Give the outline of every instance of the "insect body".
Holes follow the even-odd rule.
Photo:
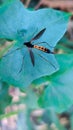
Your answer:
[[[52,52],[48,49],[42,46],[34,45],[34,47],[32,47],[42,51],[46,53],[54,53]]]
[[[32,44],[33,40],[36,40],[41,37],[46,29],[41,30],[33,39],[30,39],[32,40],[23,44],[27,46],[25,47],[28,47],[29,52],[31,60],[33,67],[35,64],[34,59],[34,55],[31,49],[34,48],[35,48],[44,52],[47,53],[53,54],[53,52],[52,52],[48,49],[42,46],[34,45]],[[46,43],[47,42],[41,42],[38,44],[42,43]],[[47,43],[47,44],[48,44],[49,43]]]
[[[42,46],[34,45],[33,46],[31,42],[28,42],[24,44],[29,48],[35,48],[44,52],[49,53],[54,53],[52,52],[48,49]]]
[[[39,50],[45,53],[52,54],[54,54],[51,50],[42,46],[40,46],[37,44],[45,43],[51,47],[47,42],[42,42],[38,43],[35,45],[33,45],[33,41],[38,39],[42,36],[46,29],[45,27],[44,29],[43,29],[33,38],[28,42],[25,42],[23,45],[27,47],[30,55],[31,62],[34,67],[35,63],[35,59],[34,54],[32,50],[34,48]],[[46,60],[44,61],[49,62],[56,70],[56,67],[44,57],[40,54],[37,52],[38,56],[40,56],[40,57],[44,59],[42,60]],[[24,54],[21,68],[19,72],[21,72],[23,67],[25,55]],[[16,50],[20,50],[22,48],[17,48]],[[10,53],[8,55],[14,52],[15,50],[13,51]],[[5,54],[4,58],[6,56]]]

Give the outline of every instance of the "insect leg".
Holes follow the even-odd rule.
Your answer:
[[[39,56],[51,65],[52,65],[52,66],[56,71],[56,68],[54,64],[53,64],[44,57],[38,53],[37,53]]]
[[[22,60],[22,64],[20,69],[18,73],[20,73],[22,71],[24,63],[24,59],[26,55],[24,55]]]
[[[3,57],[5,57],[11,54],[16,51],[21,49],[22,48],[18,48],[9,53],[4,55]]]
[[[41,43],[36,43],[36,45],[43,43],[45,43],[50,47],[54,49],[54,47],[50,45],[46,42],[39,42]]]

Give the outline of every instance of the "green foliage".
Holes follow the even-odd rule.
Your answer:
[[[5,112],[5,108],[9,105],[10,105],[12,98],[9,94],[9,90],[8,92],[9,88],[9,85],[8,84],[4,82],[0,82],[0,114],[3,114]]]
[[[56,114],[53,108],[51,107],[50,109],[50,106],[47,110],[46,108],[42,115],[42,119],[47,125],[48,123],[48,128],[50,128],[52,130],[58,129],[59,130],[66,130],[60,123]]]
[[[11,0],[0,0],[0,4],[4,4],[6,2]]]
[[[32,115],[33,119],[32,117],[33,121],[32,122],[30,117],[32,113],[32,110],[30,109],[28,109],[24,112],[20,112],[18,115],[17,129],[20,130],[25,130],[23,129],[30,130],[34,130],[36,127],[37,126],[36,123],[37,122],[41,124],[42,120],[46,125],[47,123],[47,129],[52,130],[56,129],[61,130],[66,130],[60,123],[57,117],[55,111],[54,113],[54,109],[50,108],[46,110],[45,110],[41,116],[39,117],[39,114],[37,117]],[[34,126],[33,123],[33,122],[35,122]],[[39,122],[38,119],[39,118],[40,118]]]
[[[63,37],[59,42],[56,47],[56,49],[61,50],[62,50],[63,53],[69,53],[67,54],[73,53],[73,41],[70,40],[66,37],[68,36],[63,36]]]
[[[45,87],[42,93],[40,94],[39,101],[40,106],[45,108],[49,107],[49,106],[54,108],[56,112],[59,112],[60,113],[68,109],[73,103],[73,91],[72,93],[73,87],[73,75],[72,77],[73,73],[73,54],[62,54],[60,55],[56,55],[56,57],[60,66],[60,70],[52,75],[50,76],[44,77],[35,81],[34,84],[34,85],[38,87],[38,86],[42,87],[44,85]]]

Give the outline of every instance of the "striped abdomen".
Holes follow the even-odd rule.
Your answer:
[[[54,53],[52,52],[48,49],[42,46],[34,45],[33,48],[35,48],[44,52],[49,53]]]

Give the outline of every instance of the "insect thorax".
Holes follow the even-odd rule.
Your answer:
[[[30,43],[32,42],[27,42],[23,44],[30,48],[32,48],[34,46]]]

